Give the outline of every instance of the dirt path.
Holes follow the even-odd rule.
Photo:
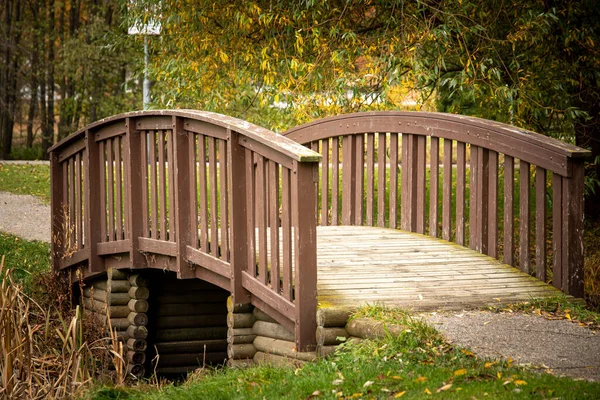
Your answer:
[[[0,191],[0,231],[6,232],[20,237],[27,240],[36,240],[50,243],[51,238],[50,227],[50,206],[42,203],[34,196],[24,195],[17,195]]]

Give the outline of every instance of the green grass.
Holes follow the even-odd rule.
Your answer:
[[[529,398],[597,398],[600,394],[600,384],[555,377],[548,374],[541,374],[515,367],[510,360],[498,362],[477,358],[468,350],[455,347],[444,341],[437,331],[419,320],[402,311],[373,307],[359,311],[359,315],[374,317],[390,322],[399,323],[407,328],[401,336],[346,344],[331,358],[306,365],[299,369],[258,366],[242,370],[206,370],[195,373],[181,385],[169,384],[158,388],[142,384],[133,388],[96,387],[83,396],[89,399],[268,399],[355,398],[398,398],[409,399],[426,397],[467,399],[487,397],[496,399]]]
[[[23,283],[27,291],[30,291],[32,283],[32,278],[35,274],[50,271],[50,248],[49,244],[37,241],[27,241],[12,235],[0,232],[0,257],[5,256],[5,265],[13,271],[16,280]]]
[[[48,165],[24,165],[0,164],[0,191],[8,192],[21,195],[32,195],[38,198],[45,203],[50,203],[50,174]]]

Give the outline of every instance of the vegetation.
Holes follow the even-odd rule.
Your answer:
[[[0,164],[0,191],[8,192],[16,194],[27,195],[32,195],[38,198],[43,202],[49,204],[50,200],[50,180],[49,167],[46,165],[28,165]]]
[[[359,315],[374,317],[387,321],[400,324],[406,328],[401,336],[367,341],[358,344],[346,343],[329,360],[321,360],[296,369],[259,366],[243,370],[202,370],[193,374],[181,386],[169,385],[160,387],[142,386],[133,389],[100,387],[88,392],[84,398],[97,399],[189,399],[201,397],[207,399],[261,398],[345,398],[421,398],[430,394],[443,398],[466,398],[488,396],[492,398],[513,398],[518,395],[539,398],[595,398],[600,392],[600,384],[554,377],[550,375],[533,373],[514,366],[512,360],[494,361],[476,358],[469,350],[455,347],[445,342],[437,331],[418,319],[413,319],[406,312],[378,307],[368,307],[359,311]]]

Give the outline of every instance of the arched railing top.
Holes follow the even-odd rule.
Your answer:
[[[227,129],[231,129],[247,137],[251,138],[276,150],[297,161],[304,162],[319,161],[320,155],[293,141],[285,139],[280,135],[274,132],[243,120],[221,114],[205,111],[181,109],[183,110],[161,110],[139,111],[115,115],[92,123],[77,131],[50,148],[50,152],[66,147],[84,137],[86,131],[98,129],[105,126],[118,125],[128,118],[136,118],[138,124],[144,124],[144,129],[167,129],[167,127],[161,126],[160,117],[179,117],[192,119]],[[153,127],[152,118],[157,118]]]
[[[566,177],[570,177],[572,172],[569,159],[589,157],[590,152],[578,147],[546,136],[505,124],[473,117],[445,113],[427,112],[384,111],[382,112],[367,112],[339,115],[318,120],[287,130],[283,135],[302,144],[331,137],[353,134],[393,132],[451,139],[491,150],[524,160]]]

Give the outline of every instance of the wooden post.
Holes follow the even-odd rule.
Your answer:
[[[127,117],[126,122],[125,149],[125,171],[126,181],[125,190],[127,199],[125,207],[128,220],[130,247],[129,251],[130,263],[130,268],[142,268],[146,267],[146,261],[143,255],[138,251],[139,245],[139,237],[143,235],[143,219],[148,217],[143,212],[142,199],[146,194],[146,182],[142,180],[142,169],[147,168],[147,164],[142,165],[142,153],[147,150],[141,148],[141,141],[138,133],[135,128],[135,120]]]
[[[584,219],[584,178],[585,180],[584,164],[582,160],[572,160],[572,173],[570,178],[563,178],[563,215],[562,236],[563,242],[562,246],[563,270],[564,271],[561,290],[575,297],[584,297],[584,248],[583,241]]]
[[[190,176],[195,176],[191,173],[189,160],[190,158],[188,134],[183,127],[183,121],[181,117],[172,116],[172,141],[174,148],[174,165],[169,165],[169,169],[174,168],[172,173],[174,185],[175,217],[175,236],[177,243],[177,272],[178,278],[182,279],[195,278],[195,273],[186,260],[186,252],[187,246],[191,245],[192,234],[189,229],[190,225],[190,215],[188,206],[192,200],[191,197],[196,194],[190,192]],[[170,229],[174,229],[171,225]]]
[[[296,313],[295,330],[295,338],[298,351],[313,351],[317,342],[315,336],[316,330],[317,286],[316,231],[316,178],[318,174],[318,163],[301,163],[294,160],[294,166],[292,182],[292,217],[294,229],[295,255],[295,309]]]
[[[59,152],[56,150],[50,154],[50,166],[51,170],[50,174],[51,184],[51,249],[53,270],[57,273],[60,269],[60,261],[63,255],[64,250],[67,246],[65,233],[66,225],[66,216],[64,208],[65,204],[63,199],[66,195],[65,190],[65,178],[62,165],[59,159]]]
[[[355,221],[354,215],[355,213],[355,204],[354,200],[356,195],[356,179],[355,168],[356,160],[355,141],[353,135],[347,135],[343,137],[342,188],[342,224],[347,225],[353,225]]]
[[[246,191],[247,187],[246,182],[247,173],[246,168],[246,151],[240,144],[240,134],[228,129],[229,143],[228,149],[229,175],[230,228],[231,236],[231,255],[230,259],[231,277],[231,291],[233,298],[233,304],[244,304],[250,302],[250,294],[242,285],[242,272],[248,270],[248,254],[249,250],[248,246],[247,205],[247,199],[249,195]]]
[[[100,175],[102,170],[99,165],[99,152],[98,145],[95,140],[95,135],[87,129],[85,134],[86,150],[86,155],[84,158],[84,186],[86,189],[84,194],[85,224],[84,240],[88,261],[89,268],[91,273],[104,271],[104,261],[102,257],[98,256],[97,249],[97,245],[101,240],[101,231],[97,228],[99,225],[102,211],[100,203],[99,187],[95,181],[104,177]]]

